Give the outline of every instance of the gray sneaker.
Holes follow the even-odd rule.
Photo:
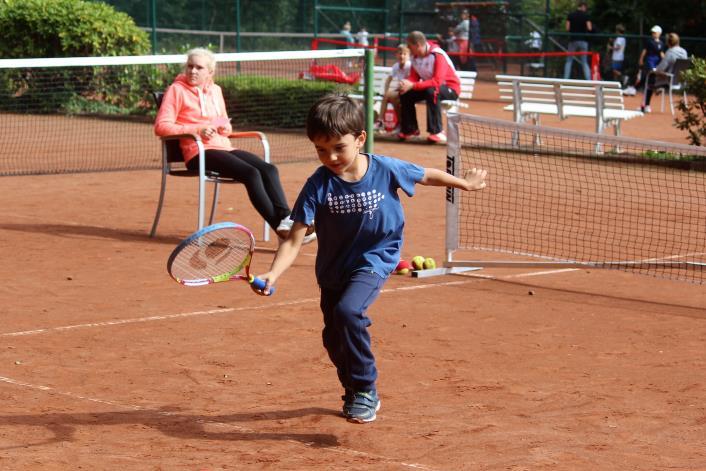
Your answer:
[[[352,392],[346,391],[346,395],[343,396],[344,401],[343,413],[347,418],[349,422],[356,423],[367,423],[376,420],[376,412],[380,409],[381,403],[376,391],[373,390],[368,392]]]

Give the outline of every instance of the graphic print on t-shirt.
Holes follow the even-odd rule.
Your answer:
[[[380,201],[386,196],[374,189],[366,192],[341,195],[334,195],[330,193],[327,194],[327,205],[330,213],[335,214],[341,214],[360,213],[369,214],[371,220],[374,212],[379,208]]]

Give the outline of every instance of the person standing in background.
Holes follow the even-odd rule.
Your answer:
[[[457,51],[461,53],[458,59],[459,68],[463,68],[468,61],[468,56],[464,55],[470,51],[469,42],[470,23],[468,10],[463,10],[461,13],[461,20],[453,30],[457,46]]]
[[[626,43],[626,40],[624,36],[625,28],[622,24],[618,24],[615,28],[616,37],[608,44],[608,51],[611,52],[611,69],[613,80],[623,82],[623,86],[625,86],[622,73],[624,60],[624,55]]]
[[[585,35],[593,31],[593,26],[587,11],[587,4],[585,0],[580,0],[577,9],[568,15],[565,26],[570,35],[567,52],[588,52],[588,42]],[[580,63],[586,81],[591,79],[591,72],[588,64],[586,55],[581,55],[578,60],[573,56],[568,56],[564,68],[564,79],[570,79],[573,62],[576,60]]]
[[[447,36],[437,35],[437,39],[439,44],[447,53],[451,59],[455,68],[459,69],[459,50],[455,35],[455,29],[453,26],[449,26],[447,30]]]
[[[358,44],[366,48],[369,44],[369,34],[365,26],[360,26],[360,28],[356,35],[357,41]]]
[[[639,73],[636,86],[638,86],[645,81],[648,73],[653,69],[654,69],[664,56],[665,47],[660,38],[661,37],[662,29],[659,25],[656,25],[651,28],[651,37],[647,40],[639,58]]]
[[[469,33],[471,45],[471,52],[482,52],[481,36],[480,29],[480,23],[478,19],[475,15],[471,15],[470,20],[470,26]],[[477,71],[476,61],[475,58],[471,55],[470,60],[471,71]]]
[[[642,113],[647,113],[651,112],[650,102],[654,89],[662,87],[669,87],[669,82],[667,74],[672,74],[674,71],[674,65],[678,59],[687,59],[688,55],[686,50],[680,46],[680,39],[677,33],[669,33],[667,36],[667,43],[668,49],[661,60],[653,70],[655,73],[651,74],[645,88],[645,92],[641,109]]]
[[[355,42],[355,40],[351,32],[351,25],[350,21],[346,21],[343,25],[341,30],[340,33],[344,38],[347,44],[346,45],[347,48],[351,48]]]
[[[528,46],[528,50],[533,53],[537,53],[541,52],[542,48],[542,39],[541,35],[538,31],[534,30],[529,34],[529,39],[525,40],[525,44]]]

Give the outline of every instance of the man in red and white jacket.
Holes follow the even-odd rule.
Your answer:
[[[415,103],[425,99],[427,107],[427,129],[429,133],[428,140],[437,143],[446,143],[446,136],[443,130],[440,101],[457,99],[460,92],[460,81],[450,58],[437,44],[427,40],[424,34],[419,31],[411,31],[407,37],[407,44],[412,55],[411,70],[408,79],[400,82],[401,120],[401,131],[398,136],[403,141],[420,133],[417,121]]]

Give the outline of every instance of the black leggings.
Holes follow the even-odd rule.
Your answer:
[[[278,168],[253,154],[242,150],[225,151],[221,150],[205,150],[205,168],[210,171],[217,172],[220,176],[231,178],[245,185],[250,200],[256,210],[271,227],[276,228],[282,219],[289,215],[291,211],[288,205],[279,177]],[[188,170],[198,171],[198,157],[190,159],[187,165]]]
[[[649,76],[649,79],[645,85],[645,88],[643,102],[643,106],[649,106],[653,95],[654,91],[659,88],[667,88],[668,84],[663,76],[657,76],[653,74]]]
[[[441,100],[454,100],[458,98],[457,93],[445,85],[441,85],[439,92],[435,97],[435,88],[431,87],[421,90],[412,90],[400,95],[401,109],[401,132],[407,134],[411,133],[418,130],[418,125],[416,113],[415,103],[419,101],[426,101],[427,107],[426,113],[427,121],[427,131],[431,134],[436,134],[442,131],[443,127],[441,111]]]

